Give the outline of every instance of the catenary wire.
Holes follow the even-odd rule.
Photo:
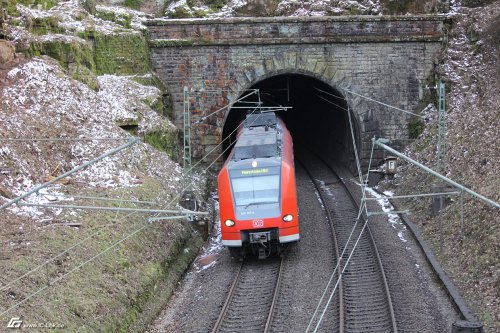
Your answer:
[[[349,107],[347,109],[321,96],[316,95],[325,101],[334,105],[346,111],[348,114],[351,136],[353,145],[360,183],[363,184],[363,179],[354,133],[353,125]],[[307,333],[317,313],[330,286],[342,260],[339,260],[332,274],[316,307],[312,317],[306,329]],[[329,305],[339,283],[343,273],[354,251],[368,220],[367,219],[351,253],[348,258],[348,260],[338,279],[326,305],[322,315],[319,320],[314,332],[317,330],[323,318],[324,313]],[[361,201],[358,216],[354,225],[350,233],[339,259],[343,258],[348,245],[360,219],[363,211],[366,207],[366,203],[362,200]],[[366,189],[363,185],[362,192],[362,196],[364,199]],[[322,92],[327,93],[317,88],[316,88]],[[371,164],[371,157],[370,162]]]
[[[5,290],[14,283],[27,276],[35,272],[42,267],[43,267],[56,259],[62,255],[68,252],[72,249],[82,244],[88,240],[102,231],[106,227],[101,227],[94,233],[88,236],[82,240],[74,244],[68,248],[64,250],[55,256],[49,259],[21,276],[1,287],[0,288],[0,292]],[[239,128],[242,124],[238,125],[231,133],[216,146],[210,151],[199,161],[195,165],[194,164],[190,170],[191,171],[203,160],[207,157],[215,150]],[[168,206],[180,196],[176,195],[167,205]],[[125,217],[128,217],[133,214],[138,212],[133,212],[126,215]],[[215,161],[219,159],[222,155],[221,153],[215,160]],[[257,110],[256,108],[250,113],[253,114]],[[163,193],[164,192],[160,192],[157,198]],[[209,167],[214,164],[212,163]],[[226,149],[223,153],[225,153]]]
[[[133,231],[133,232],[122,238],[105,249],[71,270],[53,280],[50,284],[44,286],[7,309],[0,313],[1,316],[32,298],[63,278],[82,267],[88,263],[99,257],[118,245],[124,242],[124,241],[140,232],[149,226],[149,223]],[[190,171],[203,160],[207,157],[219,146],[236,131],[239,127],[243,125],[243,121],[223,140],[213,149],[208,153],[197,163],[190,169]],[[230,144],[226,149],[205,168],[202,172],[204,172],[210,168],[227,150],[231,148]],[[45,263],[40,265],[35,269],[22,276],[14,281],[16,282],[37,270],[45,265]],[[167,206],[173,203],[180,195],[180,191],[167,205]],[[56,258],[63,254],[61,253],[56,256],[48,260],[47,262],[53,261]],[[187,189],[194,183],[193,179],[183,190]],[[258,109],[256,108],[249,114],[252,114]],[[104,229],[102,227],[96,234]],[[13,284],[15,282],[10,282],[9,286]],[[131,215],[137,213],[134,212],[129,214]],[[74,244],[71,248],[77,247]],[[67,248],[64,253],[70,250]],[[84,240],[88,240],[92,235]],[[255,121],[259,118],[257,117],[254,121]],[[160,194],[156,197],[158,198]],[[2,291],[6,289],[1,289]]]

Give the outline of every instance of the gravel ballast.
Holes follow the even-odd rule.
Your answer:
[[[280,332],[304,332],[332,272],[335,266],[331,234],[326,218],[314,187],[303,170],[297,168],[297,181],[301,227],[301,240],[286,253],[284,274],[271,331]],[[389,282],[400,332],[427,332],[450,331],[452,323],[459,318],[445,294],[437,284],[418,247],[401,222],[390,222],[386,216],[380,216],[370,221],[370,227],[376,238]],[[210,254],[210,263],[206,264],[207,255],[203,254],[197,259],[179,287],[168,307],[164,310],[151,327],[149,332],[211,332],[240,262],[230,258],[228,249],[221,248],[214,254]],[[372,202],[369,209],[378,210],[382,209],[377,202]],[[360,187],[352,181],[352,186],[355,190]],[[205,269],[200,263],[205,263]]]

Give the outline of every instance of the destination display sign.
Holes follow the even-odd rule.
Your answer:
[[[246,176],[250,175],[263,174],[269,173],[269,169],[267,168],[260,168],[258,169],[253,169],[245,170],[241,170],[241,175]]]

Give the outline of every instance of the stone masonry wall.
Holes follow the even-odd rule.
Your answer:
[[[371,149],[371,138],[375,135],[390,138],[407,138],[407,124],[410,118],[407,114],[392,110],[361,98],[348,92],[352,91],[413,112],[419,103],[418,94],[419,87],[429,76],[442,46],[443,34],[443,19],[434,16],[414,17],[378,17],[264,18],[237,18],[222,20],[156,20],[148,23],[152,66],[167,86],[173,98],[176,125],[183,127],[183,87],[226,90],[209,96],[202,109],[196,106],[196,100],[192,100],[192,121],[237,99],[243,90],[264,79],[283,73],[299,73],[317,78],[344,93],[350,108],[354,111],[360,132],[362,150],[361,155],[366,162]],[[192,128],[193,156],[198,159],[220,142],[223,125],[227,115],[227,110]]]

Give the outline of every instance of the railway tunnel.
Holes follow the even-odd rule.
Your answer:
[[[236,133],[235,129],[245,116],[245,114],[254,110],[254,103],[258,102],[259,97],[263,107],[292,107],[285,111],[281,110],[277,112],[285,122],[292,135],[295,147],[303,145],[308,147],[333,163],[341,163],[355,171],[355,156],[352,142],[351,127],[349,123],[347,100],[339,90],[316,78],[306,74],[286,73],[265,78],[251,85],[248,89],[259,89],[259,95],[254,94],[233,105],[226,118],[223,129],[223,138],[229,136],[231,140],[224,140],[223,147],[227,157],[229,151],[228,146],[235,141]],[[354,113],[350,110],[354,136],[358,146],[360,141],[358,124]],[[240,98],[249,93],[247,89],[241,93]]]

